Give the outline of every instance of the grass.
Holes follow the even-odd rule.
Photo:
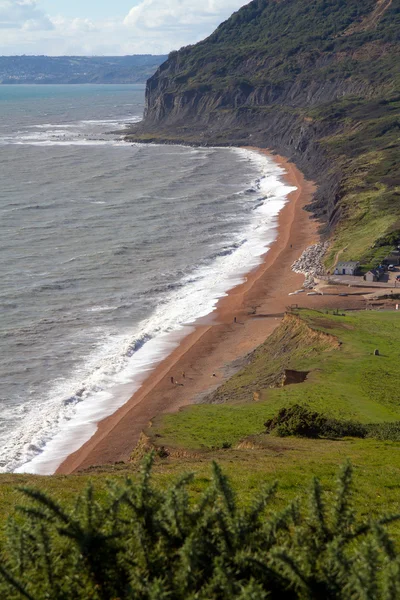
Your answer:
[[[275,480],[279,482],[279,490],[276,507],[283,506],[286,501],[304,493],[309,487],[313,476],[319,477],[323,484],[332,493],[334,489],[338,465],[342,465],[349,456],[354,466],[355,475],[356,503],[363,514],[374,516],[384,513],[395,513],[399,511],[400,489],[400,443],[350,439],[342,441],[314,440],[295,438],[277,438],[262,435],[249,439],[247,448],[213,451],[201,456],[174,456],[158,461],[155,466],[155,475],[158,482],[164,487],[183,472],[195,472],[196,480],[192,490],[196,494],[202,491],[210,479],[210,459],[216,459],[230,479],[243,505],[248,502],[255,490]]]
[[[277,480],[279,485],[275,508],[281,508],[291,499],[303,494],[309,489],[313,475],[319,477],[329,494],[334,492],[338,466],[350,456],[354,467],[356,498],[356,507],[365,515],[375,516],[398,512],[400,496],[400,444],[395,442],[383,442],[372,440],[349,440],[339,441],[292,438],[283,439],[261,435],[249,438],[247,446],[240,449],[214,450],[206,453],[181,455],[156,460],[154,470],[155,481],[160,488],[164,488],[185,472],[193,472],[197,476],[191,487],[192,498],[203,492],[211,477],[211,460],[216,460],[230,479],[241,504],[247,505],[256,490]],[[89,480],[94,484],[97,499],[101,500],[107,488],[107,482],[127,477],[137,477],[137,464],[129,464],[116,469],[111,468],[81,475],[45,477],[26,475],[0,475],[0,515],[2,523],[15,512],[15,506],[23,503],[23,498],[16,488],[17,484],[33,486],[49,493],[53,497],[72,506],[76,497],[87,485]],[[393,530],[399,539],[400,527],[395,526]],[[0,537],[5,535],[0,527]]]

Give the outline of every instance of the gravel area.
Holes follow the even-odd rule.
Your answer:
[[[305,279],[303,287],[307,289],[312,289],[314,286],[314,278],[326,274],[322,261],[325,254],[329,246],[328,241],[323,243],[320,243],[310,246],[305,250],[303,252],[299,259],[293,263],[292,270],[297,273],[301,273],[305,275]]]

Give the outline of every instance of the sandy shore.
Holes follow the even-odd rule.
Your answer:
[[[290,194],[288,202],[279,214],[277,238],[265,256],[263,263],[249,274],[245,282],[231,290],[227,296],[221,299],[212,315],[196,324],[194,331],[182,341],[176,349],[152,371],[139,390],[115,413],[99,423],[97,431],[91,439],[62,463],[56,473],[66,474],[95,465],[128,460],[141,432],[155,415],[176,410],[180,407],[198,401],[200,397],[218,387],[232,372],[231,364],[261,344],[279,323],[287,306],[295,301],[303,306],[318,307],[327,304],[327,299],[317,296],[308,297],[304,294],[292,298],[287,295],[302,286],[303,276],[292,272],[291,265],[307,246],[318,241],[317,224],[304,209],[311,199],[314,189],[313,183],[305,180],[301,172],[283,157],[271,156],[286,171],[285,180],[298,189]],[[171,377],[181,385],[171,384]]]

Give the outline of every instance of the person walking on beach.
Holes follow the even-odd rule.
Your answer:
[[[185,379],[185,371],[183,371],[182,374],[182,378]]]
[[[172,375],[170,379],[172,384],[174,384],[174,379]]]
[[[235,315],[234,319],[234,323],[237,323],[237,318]]]

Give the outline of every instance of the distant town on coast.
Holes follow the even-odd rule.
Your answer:
[[[167,57],[166,55],[158,55],[144,54],[142,55],[112,56],[30,56],[26,55],[16,56],[0,56],[0,84],[80,84],[91,83],[102,84],[106,83],[115,84],[125,84],[144,83]]]

